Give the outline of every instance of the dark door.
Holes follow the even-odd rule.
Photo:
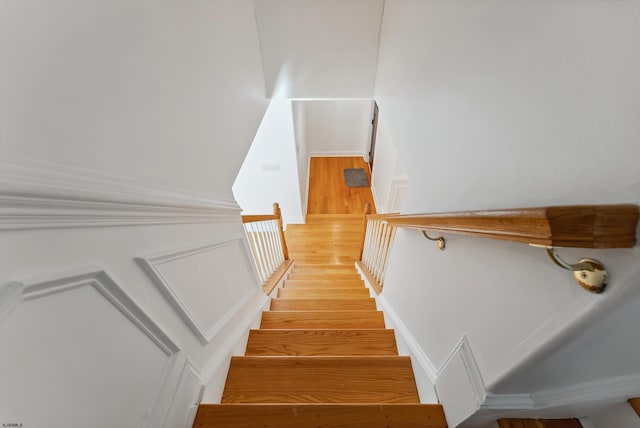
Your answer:
[[[370,170],[372,171],[374,159],[375,147],[377,130],[378,116],[379,109],[376,103],[374,101],[374,108],[373,117],[371,122],[372,126],[371,141],[369,153],[369,160]]]

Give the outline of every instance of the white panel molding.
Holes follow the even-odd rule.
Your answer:
[[[363,151],[354,150],[356,151],[310,151],[309,154],[310,157],[362,157],[366,159],[366,153]]]
[[[188,428],[193,425],[193,420],[190,420],[192,415],[195,417],[195,412],[192,412],[192,408],[198,406],[202,398],[204,390],[204,385],[200,371],[189,358],[186,358],[183,368],[176,384],[169,408],[164,420],[163,427],[178,427]],[[181,408],[181,399],[186,396],[189,397],[194,397],[188,408]],[[168,423],[175,422],[178,418],[182,419],[183,424],[177,425],[167,425]],[[195,388],[189,384],[195,379]]]
[[[400,207],[398,207],[398,197],[401,190],[408,190],[408,179],[407,175],[402,177],[394,177],[391,183],[390,188],[389,196],[387,204],[389,211],[393,212],[400,211]]]
[[[467,337],[463,335],[437,372],[436,378],[440,376],[440,375],[454,359],[459,358],[461,359],[464,365],[469,381],[471,387],[479,405],[480,405],[485,401],[487,394],[486,388],[476,361],[468,341]]]
[[[504,410],[527,410],[535,408],[535,404],[529,394],[495,394],[487,393],[485,401],[481,405],[481,409]]]
[[[268,306],[270,301],[270,297],[266,295],[260,289],[256,291],[238,314],[233,322],[227,323],[217,337],[220,338],[220,342],[216,344],[216,352],[208,359],[206,364],[202,369],[202,377],[208,389],[213,390],[213,395],[217,395],[221,396],[224,385],[226,374],[219,379],[219,383],[214,382],[216,375],[221,369],[229,366],[230,359],[236,349],[242,349],[243,354],[246,347],[246,339],[249,329],[259,325],[261,314]],[[218,396],[218,400],[213,402],[220,402]]]
[[[150,400],[150,405],[145,415],[144,426],[149,422],[149,417],[157,406],[161,391],[166,387],[168,379],[175,363],[180,348],[144,311],[124,290],[116,281],[112,275],[102,268],[93,266],[72,273],[52,276],[27,282],[16,282],[5,285],[0,291],[0,320],[9,315],[11,309],[22,303],[85,286],[92,287],[110,303],[114,306],[133,324],[149,338],[167,357],[167,361],[158,382],[158,386]]]
[[[217,321],[211,326],[203,326],[198,320],[180,297],[176,286],[169,281],[160,271],[159,266],[170,261],[188,257],[213,250],[235,245],[239,247],[243,255],[247,268],[251,268],[252,262],[247,253],[246,246],[241,235],[227,240],[162,254],[150,257],[140,257],[134,258],[156,286],[168,300],[171,305],[202,344],[208,344],[231,318],[252,298],[250,294],[234,305]]]
[[[373,181],[374,180],[371,180],[370,187],[373,198],[373,203],[376,210],[376,213],[384,213],[389,212],[385,209],[387,208],[380,205],[379,199],[377,195]]]
[[[126,178],[90,170],[0,154],[0,230],[137,225],[224,222],[239,221],[241,208],[232,200],[215,200],[199,195],[150,183],[144,183],[141,179]]]

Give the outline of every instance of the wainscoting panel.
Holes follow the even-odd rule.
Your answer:
[[[193,424],[198,405],[202,399],[204,391],[204,387],[200,372],[195,366],[190,359],[186,358],[185,362],[177,384],[175,389],[167,417],[163,426],[165,428],[190,428]]]
[[[0,368],[2,381],[0,385],[0,413],[3,423],[21,423],[26,427],[62,426],[69,427],[108,426],[144,426],[148,417],[155,409],[159,391],[163,390],[172,371],[179,348],[107,272],[97,267],[65,275],[57,275],[28,283],[6,284],[0,294],[0,307],[4,311],[0,316]]]
[[[171,304],[197,338],[204,344],[209,343],[231,317],[247,303],[254,293],[257,286],[256,280],[251,274],[251,260],[243,243],[242,236],[237,236],[232,239],[149,257],[141,257],[136,260]]]

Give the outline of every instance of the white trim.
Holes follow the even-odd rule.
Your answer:
[[[247,268],[252,265],[246,253],[246,248],[241,235],[226,240],[154,256],[150,257],[135,257],[136,261],[166,298],[188,327],[203,344],[209,343],[231,318],[250,300],[251,296],[247,295],[235,304],[219,319],[208,329],[201,325],[177,293],[176,288],[159,270],[158,266],[164,263],[235,244],[240,248],[243,254]]]
[[[435,382],[438,373],[434,365],[421,347],[408,328],[393,309],[388,301],[381,295],[377,295],[376,299],[381,309],[390,322],[396,332],[404,341],[410,349],[412,360],[416,362],[427,375],[431,383]],[[361,273],[366,285],[372,289],[365,276]]]
[[[244,338],[255,319],[261,316],[261,314],[270,301],[270,297],[266,295],[260,289],[256,291],[238,314],[242,317],[227,324],[218,336],[222,338],[221,342],[216,347],[216,351],[202,368],[202,378],[208,386],[216,372],[228,362],[234,350]]]
[[[352,151],[313,151],[309,152],[309,157],[362,157],[366,159],[366,155],[363,151],[354,150]]]
[[[400,335],[409,348],[412,356],[412,360],[416,361],[427,375],[431,383],[434,383],[437,377],[438,371],[435,366],[423,350],[415,338],[384,296],[376,294],[373,290],[372,284],[370,284],[366,276],[361,270],[357,263],[354,264],[365,284],[365,286],[369,288],[375,297],[380,308],[393,326],[396,333]]]
[[[306,217],[308,210],[309,189],[310,187],[310,176],[311,160],[311,156],[307,154],[307,171],[305,196],[303,211],[304,223],[306,223]]]
[[[474,395],[476,398],[478,405],[482,405],[488,395],[478,366],[468,341],[467,337],[464,334],[445,360],[441,367],[437,371],[436,377],[437,379],[453,360],[459,357],[464,364],[468,379]]]
[[[635,374],[576,384],[563,387],[539,391],[528,394],[488,394],[486,399],[482,406],[483,409],[506,410],[525,410],[554,408],[562,406],[582,405],[594,402],[614,402],[624,400],[630,397],[640,395],[640,372]]]
[[[282,226],[289,224],[305,224],[305,218],[302,216],[283,216],[283,221],[284,225]]]
[[[153,412],[157,407],[161,393],[166,386],[180,349],[176,344],[144,311],[124,290],[104,268],[93,266],[72,273],[52,276],[23,283],[11,283],[0,295],[0,307],[2,311],[1,316],[7,316],[10,308],[22,303],[85,286],[93,287],[101,295],[114,306],[133,324],[140,330],[168,357],[156,389],[150,400],[150,404],[144,418],[143,426],[147,425]]]
[[[373,176],[370,185],[370,187],[373,198],[373,203],[376,210],[376,213],[384,212],[388,212],[385,208],[380,205],[379,200],[376,193],[373,181]]]
[[[224,222],[239,221],[241,209],[234,200],[214,200],[204,196],[158,185],[134,178],[126,178],[81,168],[74,168],[58,164],[21,158],[0,154],[0,230],[79,227]]]
[[[389,212],[399,212],[400,208],[395,206],[397,205],[398,191],[402,189],[408,190],[408,177],[407,175],[399,177],[394,177],[391,182],[390,186],[390,190],[388,198],[387,205]]]
[[[640,372],[629,375],[616,377],[571,385],[564,387],[540,391],[532,393],[531,397],[535,404],[535,408],[542,408],[593,402],[612,402],[640,395]]]
[[[165,427],[169,421],[170,416],[175,412],[179,411],[181,409],[174,409],[174,406],[177,400],[184,394],[188,394],[191,392],[184,390],[189,380],[189,377],[194,377],[198,380],[199,386],[198,384],[199,397],[197,403],[191,403],[193,407],[198,405],[202,397],[203,383],[200,371],[189,358],[186,358],[181,372],[177,382],[162,426]],[[187,412],[184,416],[184,421],[183,428],[189,428],[194,422],[189,423],[190,409],[187,409]]]
[[[535,409],[535,404],[529,394],[493,394],[487,393],[485,401],[481,405],[481,409],[510,410],[516,410]]]

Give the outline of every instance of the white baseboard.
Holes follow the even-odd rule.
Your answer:
[[[353,151],[313,151],[309,152],[309,157],[362,157],[366,159],[366,153],[362,151]]]
[[[242,310],[238,311],[238,317],[230,320],[217,335],[220,340],[216,346],[214,356],[202,370],[202,377],[206,386],[203,402],[210,403],[220,403],[229,365],[232,355],[244,355],[249,329],[259,328],[262,312],[269,308],[271,298],[277,294],[277,290],[282,286],[289,271],[296,265],[293,263],[277,285],[267,297],[260,289],[249,301]]]
[[[215,342],[215,351],[202,370],[202,378],[206,386],[203,402],[212,403],[219,403],[221,398],[231,357],[235,355],[242,355],[246,344],[247,335],[249,330],[258,326],[262,312],[268,304],[270,299],[261,290],[257,290],[247,303],[218,333],[212,342]]]
[[[402,321],[386,299],[381,295],[377,295],[364,274],[356,263],[356,268],[364,281],[367,288],[369,288],[371,296],[376,298],[376,302],[379,309],[383,311],[387,327],[395,330],[396,336],[396,340],[400,354],[407,355],[411,357],[413,367],[420,398],[422,403],[438,403],[438,398],[434,387],[434,383],[436,376],[436,370],[433,364],[424,352],[406,326]]]
[[[305,217],[303,216],[283,216],[283,221],[285,230],[287,224],[305,224]]]

